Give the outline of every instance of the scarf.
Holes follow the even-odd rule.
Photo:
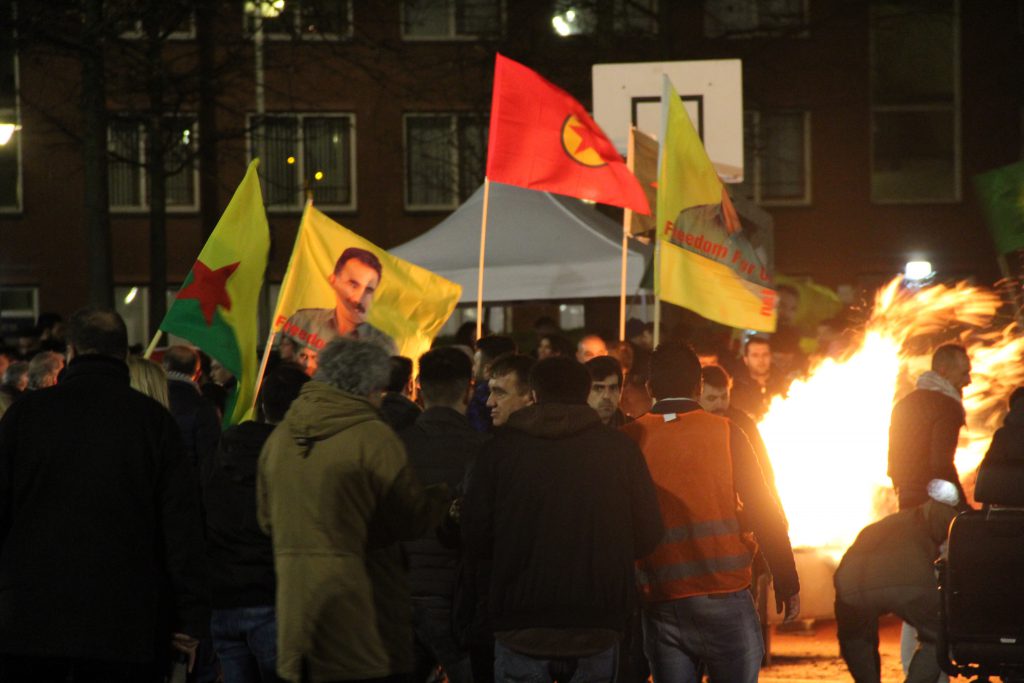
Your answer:
[[[946,379],[934,371],[927,371],[920,376],[916,385],[918,389],[940,392],[952,398],[962,405],[963,399],[962,394]]]

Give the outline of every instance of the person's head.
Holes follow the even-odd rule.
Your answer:
[[[754,377],[767,377],[770,372],[772,359],[771,344],[765,337],[754,336],[745,341],[743,353],[743,361],[751,376]]]
[[[478,382],[488,379],[489,366],[500,356],[511,353],[516,353],[517,349],[516,342],[509,337],[500,335],[489,335],[477,340],[474,357],[474,377]]]
[[[298,362],[299,345],[289,335],[281,335],[280,341],[278,347],[280,358],[282,362]]]
[[[77,311],[70,317],[68,333],[69,357],[92,355],[99,355],[113,358],[123,361],[127,358],[128,348],[127,329],[124,321],[118,313],[109,309],[85,308]]]
[[[276,424],[282,421],[286,412],[299,393],[303,385],[310,380],[303,368],[292,362],[282,362],[265,377],[260,388],[259,402],[263,421],[269,424]]]
[[[701,392],[701,367],[697,356],[689,346],[681,343],[660,344],[652,353],[650,364],[651,375],[648,381],[648,385],[653,396],[658,400],[670,398],[685,398],[698,399]]]
[[[583,405],[588,403],[591,384],[591,377],[583,366],[570,358],[554,357],[537,362],[530,371],[529,380],[530,390],[534,401],[539,404],[554,403]]]
[[[549,357],[572,357],[575,352],[571,342],[566,338],[560,334],[544,334],[539,340],[537,350],[537,355],[538,359],[542,360]]]
[[[211,381],[221,386],[228,384],[235,376],[215,358],[211,358],[210,365],[209,377]]]
[[[389,360],[390,373],[388,383],[386,387],[386,392],[400,393],[410,398],[413,394],[413,384],[412,380],[413,368],[412,360],[403,356],[391,356]]]
[[[1008,401],[1009,410],[1016,412],[1024,411],[1024,387],[1017,387],[1010,395]]]
[[[697,355],[702,367],[719,364],[719,353],[718,349],[713,343],[706,341],[702,341],[693,345],[694,350]]]
[[[587,400],[588,405],[598,413],[602,421],[607,424],[618,410],[622,395],[623,385],[623,373],[622,368],[618,361],[612,356],[604,356],[591,359],[584,366],[590,378],[590,388]]]
[[[330,385],[344,392],[369,399],[376,405],[380,403],[380,394],[386,386],[390,375],[389,354],[378,344],[372,342],[342,337],[327,344],[319,353],[319,364],[313,379]]]
[[[33,357],[29,363],[28,374],[28,390],[36,390],[50,387],[56,385],[58,376],[65,364],[64,356],[52,351],[41,351]]]
[[[782,373],[787,373],[799,367],[799,360],[803,355],[800,348],[800,335],[797,329],[792,327],[780,327],[771,338],[771,367]]]
[[[630,318],[626,324],[626,338],[640,349],[650,351],[653,347],[653,323],[646,323],[636,318]]]
[[[382,265],[377,256],[369,251],[351,246],[343,252],[337,261],[333,273],[329,276],[328,280],[336,295],[339,327],[344,324],[349,332],[364,321],[372,304],[374,294],[379,285],[382,275]]]
[[[579,363],[587,363],[591,358],[608,355],[608,351],[604,340],[599,336],[595,334],[588,334],[581,339],[577,346],[576,358]]]
[[[490,391],[486,405],[491,409],[492,423],[496,426],[503,426],[513,413],[533,403],[530,389],[529,376],[535,361],[529,356],[517,354],[507,354],[496,359],[490,366],[490,377],[488,384]]]
[[[541,316],[533,323],[533,329],[536,334],[543,336],[561,333],[561,329],[558,323],[550,316]]]
[[[945,379],[959,391],[971,383],[971,364],[969,356],[966,350],[963,346],[955,344],[944,344],[937,349],[932,356],[931,369]]]
[[[166,408],[169,407],[167,376],[165,369],[154,361],[136,356],[130,356],[127,360],[131,387],[136,390],[154,399]]]
[[[800,296],[799,292],[795,287],[783,284],[777,287],[778,299],[777,317],[779,326],[794,326],[799,306]]]
[[[461,324],[455,333],[454,344],[473,348],[476,338],[476,321],[468,321]],[[488,334],[485,329],[484,334]]]
[[[618,361],[624,373],[628,374],[632,370],[634,362],[634,348],[629,342],[623,341],[615,341],[608,345],[608,357],[612,357]]]
[[[472,361],[461,349],[453,347],[439,347],[420,356],[418,382],[425,408],[440,407],[448,407],[464,413],[468,404],[472,390]]]
[[[197,381],[202,372],[200,356],[194,348],[184,345],[173,345],[167,348],[162,358],[162,365],[168,373],[174,373],[188,377],[193,381]]]
[[[702,366],[702,388],[699,401],[706,412],[723,416],[730,406],[730,393],[732,385],[732,378],[725,369],[717,365]]]
[[[14,389],[20,392],[27,390],[28,384],[28,379],[29,363],[25,361],[17,361],[10,364],[3,374],[3,385]]]

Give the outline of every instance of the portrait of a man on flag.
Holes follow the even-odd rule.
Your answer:
[[[349,247],[342,252],[327,280],[335,296],[335,305],[330,308],[303,308],[292,314],[283,325],[281,334],[291,346],[289,350],[310,375],[316,370],[318,352],[329,342],[340,337],[347,337],[373,341],[393,355],[397,352],[393,338],[366,321],[383,276],[383,267],[379,258],[370,251],[357,247]]]

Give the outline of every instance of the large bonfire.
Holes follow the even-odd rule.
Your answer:
[[[794,381],[786,397],[775,399],[760,426],[775,470],[778,488],[790,523],[790,535],[795,547],[816,547],[838,556],[848,547],[861,528],[894,509],[887,469],[888,428],[893,401],[911,390],[918,375],[926,370],[934,343],[955,340],[966,345],[973,365],[972,384],[963,392],[968,425],[962,432],[955,462],[963,480],[976,470],[1002,417],[1007,395],[1024,380],[1024,336],[1014,324],[999,326],[996,316],[1003,303],[997,292],[960,283],[952,287],[938,285],[917,290],[906,288],[898,278],[879,292],[861,337],[840,360],[824,359],[805,380]]]

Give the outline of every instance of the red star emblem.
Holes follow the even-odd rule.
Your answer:
[[[594,146],[595,138],[590,128],[582,123],[570,125],[572,130],[580,136],[580,141],[573,153],[578,155],[588,149],[592,149],[600,155],[599,150]]]
[[[176,295],[176,299],[197,299],[207,325],[211,325],[217,306],[221,306],[226,310],[231,310],[231,299],[226,290],[226,283],[241,263],[237,262],[212,270],[201,261],[197,261],[192,271],[193,281]]]

